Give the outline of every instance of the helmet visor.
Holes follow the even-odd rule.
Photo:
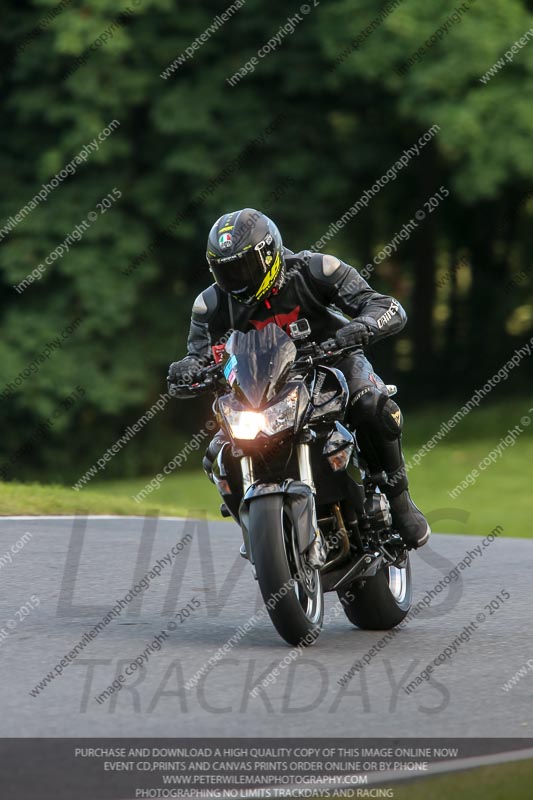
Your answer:
[[[264,267],[262,259],[254,249],[227,259],[219,259],[209,258],[210,268],[219,287],[225,292],[232,295],[236,299],[245,303],[250,302],[255,299],[256,292],[263,282],[264,276]]]

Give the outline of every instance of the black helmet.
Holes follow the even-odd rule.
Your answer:
[[[226,214],[219,218],[211,230],[208,239],[206,257],[216,282],[223,291],[229,294],[236,300],[247,305],[252,305],[268,296],[277,282],[283,268],[283,246],[280,232],[275,224],[263,213],[250,208]]]

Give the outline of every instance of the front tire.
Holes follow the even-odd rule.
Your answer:
[[[279,635],[289,644],[295,646],[313,644],[321,630],[324,612],[324,601],[320,573],[306,565],[301,558],[288,516],[284,513],[283,494],[253,497],[249,507],[249,533],[251,552],[261,593],[271,620]],[[300,572],[300,578],[295,577]]]
[[[386,630],[394,627],[404,620],[410,608],[412,595],[411,569],[408,557],[406,566],[402,568],[394,567],[386,567],[380,570],[374,577],[366,579],[363,585],[357,581],[338,592],[344,611],[350,622],[360,628],[371,630]]]

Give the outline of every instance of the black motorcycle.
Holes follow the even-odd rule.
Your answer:
[[[232,516],[242,529],[243,540],[242,555],[250,560],[271,619],[280,636],[291,645],[310,645],[320,633],[324,614],[324,592],[336,591],[349,621],[363,629],[387,629],[398,625],[409,611],[411,600],[411,575],[408,553],[398,533],[393,529],[389,502],[369,476],[354,435],[342,424],[350,395],[344,374],[333,365],[356,348],[339,348],[334,339],[320,345],[308,341],[311,331],[306,319],[289,325],[290,336],[273,323],[259,331],[233,332],[222,353],[213,348],[219,361],[202,370],[188,386],[169,386],[169,391],[193,396],[208,391],[215,391],[214,413],[227,438],[213,467],[212,478],[224,502],[221,509],[224,516]]]

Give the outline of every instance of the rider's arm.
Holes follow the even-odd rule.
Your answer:
[[[190,327],[187,345],[187,355],[179,361],[174,362],[170,365],[167,380],[175,386],[181,384],[189,386],[198,373],[210,360],[212,338],[211,334],[210,325],[213,316],[217,309],[218,302],[214,287],[209,287],[196,298],[192,310]],[[176,396],[188,397],[192,396],[187,390],[181,394],[175,392]]]
[[[217,309],[218,303],[218,297],[213,285],[200,294],[196,299],[192,308],[190,328],[187,344],[187,355],[199,358],[204,358],[210,355],[211,351],[212,338],[210,330],[210,322]]]
[[[352,267],[331,255],[313,254],[309,260],[309,270],[311,283],[315,294],[325,303],[334,305],[351,318],[366,323],[372,332],[374,341],[399,332],[404,326],[407,320],[406,312],[396,299],[374,291],[360,274]]]

